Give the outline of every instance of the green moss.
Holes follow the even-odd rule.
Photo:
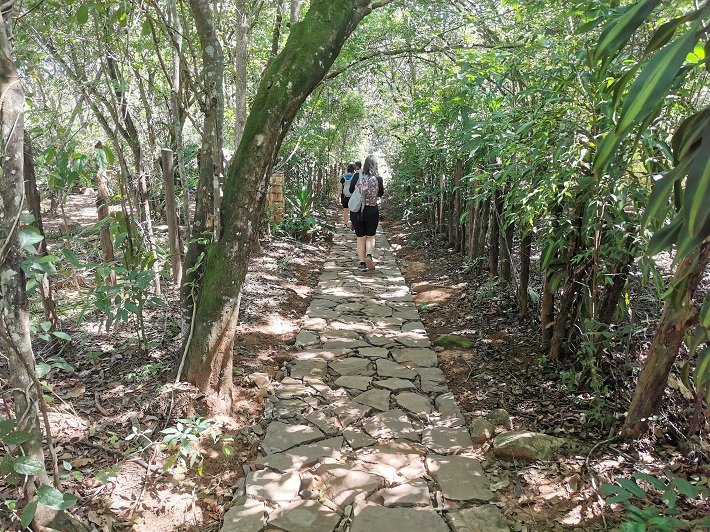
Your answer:
[[[434,343],[434,345],[448,348],[463,349],[470,349],[474,347],[475,343],[467,338],[462,336],[450,334],[448,335],[442,335],[437,338]]]

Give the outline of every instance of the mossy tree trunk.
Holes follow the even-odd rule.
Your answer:
[[[386,0],[376,3],[364,0],[313,0],[302,21],[294,26],[285,45],[264,72],[238,149],[232,161],[226,178],[222,208],[222,228],[220,240],[210,245],[205,258],[205,263],[190,341],[186,353],[187,378],[210,397],[212,409],[226,413],[231,410],[233,347],[241,287],[245,278],[252,245],[264,209],[266,193],[273,163],[283,140],[297,112],[307,97],[326,75],[348,36],[362,19],[374,8],[390,2]]]

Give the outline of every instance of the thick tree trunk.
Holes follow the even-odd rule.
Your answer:
[[[647,419],[659,411],[670,371],[676,358],[686,331],[697,319],[698,311],[693,302],[693,297],[704,274],[710,258],[710,240],[706,240],[682,260],[676,271],[672,284],[678,284],[684,292],[678,305],[674,304],[675,294],[671,294],[667,299],[644,365],[641,371],[624,427],[624,434],[630,437],[637,436],[646,431],[648,426]],[[687,284],[679,281],[687,276]]]
[[[12,57],[9,14],[3,12],[0,18],[0,121],[0,152],[2,156],[0,178],[0,351],[8,358],[9,372],[9,387],[13,392],[14,404],[17,423],[16,430],[29,433],[29,440],[22,445],[24,454],[37,460],[40,470],[37,475],[28,477],[25,492],[27,500],[31,499],[40,485],[51,483],[45,467],[38,404],[40,391],[35,386],[35,359],[31,343],[29,324],[30,305],[25,292],[26,279],[22,267],[22,252],[19,246],[20,217],[24,206],[24,159],[23,146],[24,124],[24,93]],[[47,525],[56,513],[41,505],[35,520],[38,525]]]
[[[520,268],[520,281],[518,289],[518,300],[519,314],[521,318],[527,315],[529,278],[531,255],[532,233],[532,228],[526,232],[522,239],[520,249],[520,259],[521,263]]]
[[[196,295],[196,285],[203,272],[204,261],[200,268],[195,268],[198,258],[206,254],[210,241],[215,242],[220,239],[221,227],[221,186],[223,174],[223,163],[222,156],[224,103],[223,80],[223,55],[221,45],[217,37],[210,2],[206,0],[190,0],[190,6],[195,22],[201,45],[203,66],[202,75],[205,92],[203,110],[204,114],[203,131],[199,163],[199,176],[196,195],[192,237],[189,242],[184,264],[185,277],[181,288],[183,331],[188,331]],[[186,342],[188,335],[182,336]]]
[[[252,243],[262,216],[271,169],[278,150],[297,112],[307,97],[328,71],[346,39],[362,18],[372,9],[370,0],[313,0],[302,22],[294,27],[284,48],[271,63],[264,73],[239,147],[231,164],[226,181],[222,214],[222,233],[219,241],[210,245],[206,258],[200,293],[196,309],[191,341],[187,348],[186,366],[188,379],[213,399],[213,409],[221,411],[231,411],[233,342],[238,313],[240,292],[246,274]]]
[[[24,188],[29,209],[34,217],[33,225],[43,237],[45,236],[43,225],[41,206],[41,200],[37,186],[33,155],[33,151],[30,134],[25,129],[24,136],[24,146],[23,150],[24,164]],[[51,323],[53,331],[58,323],[58,317],[56,311],[56,305],[54,299],[50,276],[45,274],[39,286],[46,319]],[[38,254],[43,257],[47,255],[47,247],[46,240],[43,239],[37,246]]]

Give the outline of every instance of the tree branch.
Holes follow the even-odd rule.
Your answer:
[[[517,48],[519,45],[502,45],[475,44],[471,45],[449,46],[410,48],[401,48],[386,50],[378,50],[371,52],[351,61],[343,67],[329,71],[329,74],[323,79],[326,81],[333,79],[349,70],[358,64],[383,57],[392,57],[421,54],[433,54],[444,53],[454,50],[470,50],[479,48],[498,49]]]

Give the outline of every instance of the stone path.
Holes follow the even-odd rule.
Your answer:
[[[275,386],[266,403],[263,423],[266,428],[256,469],[248,473],[243,495],[226,514],[222,531],[256,532],[262,530],[296,532],[350,532],[480,531],[493,532],[510,530],[497,506],[489,503],[495,498],[474,449],[468,427],[448,387],[406,284],[391,253],[382,251],[375,272],[362,273],[355,270],[354,235],[340,230],[295,345],[301,348],[287,365],[287,377]],[[378,235],[378,250],[385,250],[389,247],[383,234]]]

